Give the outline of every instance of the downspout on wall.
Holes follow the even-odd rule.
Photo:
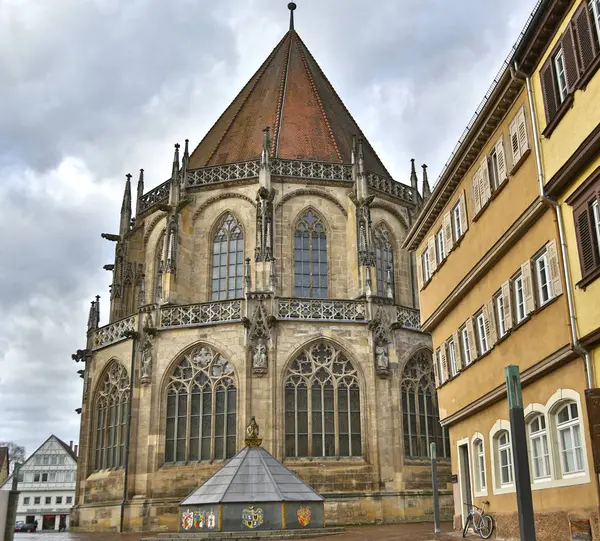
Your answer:
[[[513,79],[526,82],[531,124],[532,128],[540,194],[543,201],[555,210],[559,229],[559,238],[561,247],[562,263],[566,284],[567,301],[569,313],[571,336],[574,351],[583,358],[585,364],[586,378],[586,388],[590,389],[594,387],[593,382],[592,365],[590,352],[581,345],[578,335],[572,283],[569,262],[567,255],[567,249],[561,205],[555,200],[547,196],[545,192],[543,167],[541,159],[541,153],[535,107],[530,77],[519,72],[517,61],[515,59],[514,66],[510,67]]]

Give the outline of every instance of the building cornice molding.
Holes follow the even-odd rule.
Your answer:
[[[475,265],[438,307],[421,325],[423,332],[431,333],[444,317],[464,298],[467,293],[490,269],[494,264],[510,250],[535,221],[549,209],[539,196]]]

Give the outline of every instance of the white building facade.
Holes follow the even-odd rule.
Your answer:
[[[74,501],[77,466],[77,446],[68,445],[52,434],[20,467],[18,489],[20,493],[16,520],[28,523],[38,522],[37,530],[51,530],[68,529],[70,521],[70,511]],[[12,483],[12,475],[0,486],[1,490],[10,490]]]

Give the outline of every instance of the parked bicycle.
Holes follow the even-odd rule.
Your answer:
[[[492,535],[494,528],[494,521],[491,515],[485,513],[485,509],[486,505],[489,505],[489,501],[482,501],[483,508],[468,503],[464,503],[470,508],[463,530],[463,537],[466,537],[469,527],[472,526],[473,531],[479,534],[482,539],[487,539]]]

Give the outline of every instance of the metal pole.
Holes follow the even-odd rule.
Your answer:
[[[436,445],[433,441],[430,445],[430,452],[432,468],[432,479],[433,501],[434,527],[434,532],[436,535],[441,533],[440,525],[439,502],[437,471]]]
[[[12,475],[13,475],[11,489],[9,494],[8,505],[6,520],[5,531],[0,533],[3,534],[4,541],[13,541],[14,537],[14,533],[17,514],[17,510],[19,498],[18,484],[18,480],[21,464],[19,463],[15,463]]]
[[[536,541],[535,527],[531,485],[528,457],[527,442],[519,371],[519,367],[515,365],[505,367],[505,371],[511,430],[511,438],[518,511],[518,515],[521,541]]]

